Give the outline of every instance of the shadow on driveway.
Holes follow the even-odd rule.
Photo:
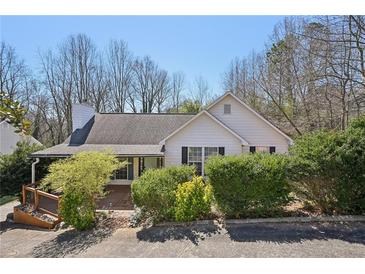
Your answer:
[[[1,235],[6,232],[15,229],[21,229],[30,230],[45,231],[49,231],[48,229],[42,228],[37,227],[29,225],[17,223],[12,223],[7,221],[3,221],[1,222],[0,223],[0,235]]]
[[[255,242],[260,241],[280,243],[292,243],[301,242],[307,240],[325,240],[336,239],[352,243],[356,243],[365,245],[365,223],[358,222],[360,223],[350,222],[352,223],[301,223],[283,224],[285,223],[277,224],[252,224],[236,225],[238,224],[226,225],[225,228],[231,240],[241,242]]]
[[[171,240],[190,240],[194,245],[198,245],[199,241],[200,241],[215,234],[221,234],[218,226],[212,224],[210,225],[199,225],[183,227],[177,226],[179,227],[151,227],[143,229],[137,232],[137,238],[142,241],[153,242],[163,242]]]
[[[64,257],[68,255],[76,255],[86,250],[90,247],[101,242],[105,239],[111,236],[118,227],[118,223],[114,223],[114,219],[105,219],[102,224],[92,229],[85,231],[68,230],[61,234],[57,235],[57,237],[50,241],[43,242],[41,243],[33,249],[33,257],[39,258],[44,257],[52,258],[59,257]]]

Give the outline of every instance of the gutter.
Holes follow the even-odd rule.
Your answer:
[[[35,158],[37,159],[32,163],[32,180],[31,182],[33,186],[35,183],[35,166],[38,162],[39,164],[40,159],[39,158]]]

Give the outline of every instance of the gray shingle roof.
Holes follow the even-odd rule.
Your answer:
[[[157,144],[166,137],[193,117],[195,115],[173,114],[96,114],[94,123],[91,127],[89,132],[85,139],[85,144]]]
[[[194,114],[138,114],[116,113],[101,113],[95,115],[82,129],[78,129],[61,144],[44,150],[33,153],[30,157],[37,157],[66,156],[71,155],[80,151],[91,150],[103,150],[107,148],[111,148],[115,154],[124,155],[163,155],[159,142],[184,124],[194,116]]]

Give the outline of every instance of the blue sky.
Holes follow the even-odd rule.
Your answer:
[[[14,47],[18,55],[34,70],[39,69],[37,50],[43,51],[54,48],[65,38],[71,34],[84,33],[91,37],[100,49],[105,47],[110,39],[122,39],[127,42],[131,51],[137,56],[149,55],[163,68],[171,72],[184,71],[188,82],[193,81],[195,77],[201,76],[207,80],[213,93],[222,93],[221,77],[232,59],[237,56],[241,57],[246,56],[253,50],[261,51],[273,29],[274,25],[284,18],[279,16],[0,16],[1,39]]]

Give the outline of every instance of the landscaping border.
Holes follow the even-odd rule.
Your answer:
[[[274,223],[299,223],[322,222],[365,222],[365,215],[345,215],[341,216],[324,216],[302,217],[293,217],[271,218],[244,219],[238,219],[216,220],[201,220],[190,222],[164,222],[152,225],[156,227],[179,226],[183,226],[206,225],[217,225],[221,224],[225,225],[244,224]]]

